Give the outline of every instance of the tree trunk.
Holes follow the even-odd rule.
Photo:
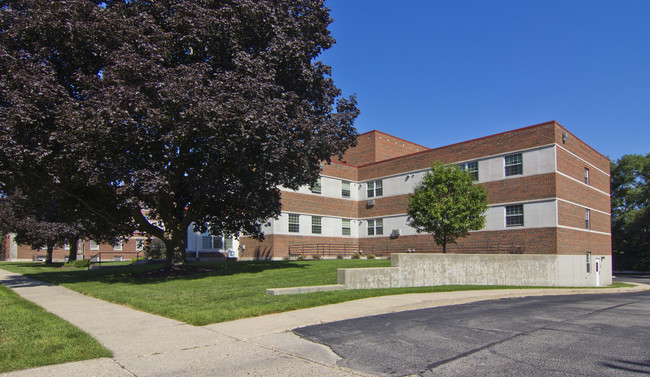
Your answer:
[[[183,229],[181,230],[177,229],[170,232],[165,232],[163,241],[165,244],[166,249],[165,254],[166,255],[165,268],[168,271],[172,269],[174,265],[186,265],[186,253],[187,233],[187,229]]]
[[[69,249],[68,262],[76,261],[77,260],[78,246],[78,239],[75,238],[68,241],[69,243]]]
[[[47,247],[47,251],[46,264],[52,264],[53,262],[53,253],[54,245],[52,244],[48,244]]]
[[[443,243],[442,246],[442,253],[446,253],[446,243]]]

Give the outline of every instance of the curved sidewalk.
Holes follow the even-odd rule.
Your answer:
[[[245,376],[286,376],[290,375],[313,376],[363,376],[364,374],[337,366],[338,356],[327,347],[304,340],[293,334],[290,330],[304,326],[378,314],[510,297],[599,293],[613,293],[646,290],[650,287],[641,285],[633,288],[603,289],[513,289],[414,294],[376,297],[330,305],[198,327],[86,296],[63,287],[40,282],[0,269],[0,283],[9,287],[21,296],[57,315],[88,333],[113,352],[113,359],[98,359],[43,367],[7,373],[1,376]]]

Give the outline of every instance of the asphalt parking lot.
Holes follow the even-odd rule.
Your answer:
[[[341,358],[339,365],[367,373],[385,376],[635,376],[650,374],[650,291],[636,293],[533,297],[496,300],[381,315],[301,328],[293,331],[304,338],[329,346]]]

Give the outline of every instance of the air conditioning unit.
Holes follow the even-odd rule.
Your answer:
[[[373,199],[369,200],[368,200],[366,204],[368,207],[376,205],[375,204],[375,200]]]
[[[393,239],[397,238],[399,237],[401,233],[401,229],[393,229],[390,235],[390,238]]]

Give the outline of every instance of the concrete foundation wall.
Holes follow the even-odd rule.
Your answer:
[[[380,268],[338,269],[338,282],[351,289],[391,288],[448,285],[502,285],[525,286],[605,286],[612,284],[611,260],[610,256],[592,256],[591,272],[587,273],[585,256],[567,255],[513,255],[499,254],[495,255],[475,254],[391,254],[391,268]],[[600,279],[598,279],[596,269],[596,259],[598,259]]]

